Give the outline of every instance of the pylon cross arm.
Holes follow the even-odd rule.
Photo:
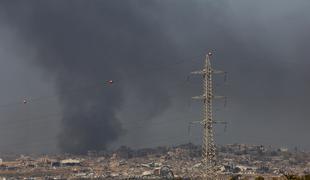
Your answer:
[[[214,124],[228,124],[228,122],[224,121],[213,121]]]
[[[225,74],[227,72],[220,70],[212,70],[212,73],[215,74]]]
[[[222,99],[226,98],[226,96],[213,96],[214,99]]]
[[[200,96],[195,96],[191,98],[194,99],[199,99],[197,100],[202,99],[206,99],[206,95],[202,95]],[[218,99],[224,99],[227,97],[225,96],[215,96],[209,95],[213,97],[211,98]]]
[[[204,69],[205,70],[195,71],[191,72],[191,74],[206,74],[206,70]]]
[[[194,99],[198,99],[196,100],[204,99],[207,97],[204,95],[200,95],[202,96],[195,96],[191,98]]]

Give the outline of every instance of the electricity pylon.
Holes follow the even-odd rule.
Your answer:
[[[193,97],[193,99],[202,99],[204,103],[204,117],[202,121],[200,121],[203,127],[203,132],[202,155],[202,163],[205,169],[204,174],[205,178],[214,180],[217,176],[217,165],[216,150],[214,136],[213,124],[218,123],[226,124],[226,122],[213,121],[212,108],[212,100],[214,99],[227,98],[223,96],[214,96],[213,92],[212,79],[213,74],[227,74],[223,71],[212,70],[212,68],[210,59],[213,53],[208,53],[206,56],[204,68],[199,71],[192,72],[192,74],[198,74],[203,75],[204,83],[203,82],[204,91],[203,95],[199,96]]]

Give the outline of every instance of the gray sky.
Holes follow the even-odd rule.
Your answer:
[[[188,72],[202,68],[203,54],[209,49],[214,51],[214,67],[228,72],[228,85],[216,86],[216,93],[229,96],[228,105],[224,110],[222,102],[215,103],[215,119],[229,121],[227,132],[223,133],[223,126],[216,127],[218,144],[233,143],[245,143],[295,147],[309,149],[309,99],[308,50],[310,46],[310,38],[309,1],[304,0],[292,1],[287,0],[259,1],[164,1],[49,1],[41,2],[32,0],[26,1],[19,0],[11,1],[0,0],[0,74],[1,89],[0,94],[1,104],[13,103],[14,105],[0,107],[0,131],[2,132],[0,150],[20,152],[55,152],[60,151],[83,152],[89,149],[101,149],[123,145],[139,147],[185,143],[189,141],[200,143],[201,129],[194,126],[190,139],[187,130],[188,122],[201,119],[201,102],[189,102],[190,97],[201,93],[201,79],[193,76],[189,82],[185,82]],[[116,83],[112,87],[84,88],[94,84],[104,84],[107,79],[115,79]],[[22,101],[25,97],[30,98],[45,97],[24,106],[14,104]],[[216,84],[222,84],[222,77],[217,77]],[[176,62],[189,59],[181,63]]]

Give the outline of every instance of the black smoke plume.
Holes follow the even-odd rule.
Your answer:
[[[200,65],[186,62],[184,66],[176,66],[177,60],[186,59],[201,53],[205,53],[207,48],[215,51],[214,65],[229,72],[229,86],[227,90],[231,109],[219,119],[230,121],[229,133],[223,141],[231,143],[236,141],[240,142],[292,144],[305,141],[299,136],[308,137],[297,133],[310,132],[305,129],[309,115],[307,108],[309,85],[307,77],[307,68],[309,40],[309,2],[281,0],[271,2],[267,1],[228,1],[224,0],[214,1],[153,1],[85,0],[48,1],[30,0],[0,0],[1,15],[6,20],[8,25],[15,28],[26,43],[35,48],[38,54],[34,62],[45,70],[50,76],[54,77],[63,112],[62,129],[59,139],[61,149],[65,152],[83,153],[89,150],[103,150],[125,132],[116,113],[121,109],[129,109],[133,115],[124,121],[146,121],[155,117],[171,107],[173,97],[183,103],[191,96],[200,93],[199,84],[191,88],[181,88],[173,85],[192,70],[199,69]],[[137,103],[124,105],[124,101],[129,94],[138,99]],[[295,127],[291,131],[297,135],[287,135],[286,127]],[[114,85],[108,87],[105,82],[110,79],[116,80]],[[178,121],[170,130],[185,129],[187,127],[178,127]],[[200,116],[195,115],[187,121],[199,120]],[[67,93],[77,89],[77,93]],[[275,135],[274,129],[280,130]],[[174,114],[182,114],[181,110]],[[100,86],[91,88],[95,84]]]
[[[44,2],[36,1],[2,1],[8,11],[8,15],[13,26],[18,27],[26,42],[38,49],[38,56],[35,62],[43,68],[55,78],[59,98],[63,109],[62,132],[59,138],[61,149],[65,152],[82,153],[88,150],[101,150],[106,148],[109,143],[115,141],[123,132],[122,126],[116,116],[116,112],[122,107],[125,85],[130,85],[144,102],[140,108],[146,112],[145,120],[155,116],[168,106],[169,102],[168,94],[162,86],[155,86],[159,81],[158,76],[164,76],[168,72],[158,72],[158,65],[164,66],[164,61],[169,58],[175,58],[171,52],[175,50],[161,32],[157,21],[151,19],[145,20],[143,16],[137,12],[137,4],[126,1],[48,1]],[[115,81],[113,85],[106,83],[110,79]],[[151,66],[158,64],[156,70]],[[153,4],[145,4],[146,8]],[[96,84],[95,88],[87,88],[92,86]]]

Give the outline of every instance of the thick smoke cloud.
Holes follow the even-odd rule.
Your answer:
[[[170,58],[176,58],[171,52],[175,50],[160,31],[159,24],[152,19],[144,20],[142,16],[134,11],[139,8],[136,3],[107,1],[51,1],[43,3],[36,1],[20,2],[15,1],[4,3],[13,26],[17,26],[27,42],[36,47],[38,51],[38,58],[34,61],[54,77],[63,111],[63,128],[59,139],[62,150],[66,152],[80,153],[89,150],[96,150],[105,149],[108,144],[117,139],[123,131],[120,123],[116,116],[116,112],[120,109],[123,102],[124,90],[124,83],[129,82],[144,103],[141,107],[144,112],[144,119],[149,119],[155,116],[168,106],[169,102],[168,94],[162,86],[155,86],[160,80],[157,76],[166,76],[167,72],[158,72],[152,67],[155,63],[164,66],[164,60]],[[105,82],[110,79],[115,80],[115,85],[110,86]],[[97,88],[86,88],[95,84],[102,84]],[[67,93],[73,90],[80,90],[75,93]]]
[[[217,89],[218,93],[224,93],[230,97],[230,107],[228,111],[221,113],[220,120],[227,120],[231,123],[230,130],[223,140],[219,137],[220,142],[228,143],[237,142],[292,145],[296,142],[301,145],[305,139],[299,137],[305,136],[306,128],[295,124],[309,124],[307,106],[309,98],[306,72],[308,59],[307,50],[310,40],[308,33],[310,25],[307,19],[309,3],[303,0],[297,3],[285,0],[252,2],[232,1],[113,1],[86,0],[48,1],[41,2],[33,0],[24,1],[0,0],[2,16],[10,27],[16,28],[24,41],[37,50],[37,57],[31,62],[42,68],[55,80],[57,91],[63,112],[62,127],[59,139],[61,149],[65,152],[83,153],[89,150],[102,150],[126,133],[123,123],[148,122],[170,109],[172,114],[183,114],[185,119],[182,125],[177,121],[170,126],[169,131],[173,132],[177,129],[186,130],[185,124],[189,121],[200,119],[199,115],[186,116],[186,111],[182,111],[189,97],[200,93],[199,84],[194,81],[192,88],[175,85],[183,80],[189,71],[199,68],[199,64],[189,61],[177,66],[176,62],[181,59],[189,59],[210,49],[215,51],[215,65],[229,72],[229,86],[222,92]],[[110,79],[117,81],[110,87],[104,82]],[[121,120],[118,115],[120,111],[127,111]],[[288,137],[287,126],[291,128]],[[279,129],[278,133],[274,133],[275,128]],[[127,102],[131,97],[133,101]],[[199,112],[198,107],[194,112]],[[78,90],[72,94],[72,90]]]

